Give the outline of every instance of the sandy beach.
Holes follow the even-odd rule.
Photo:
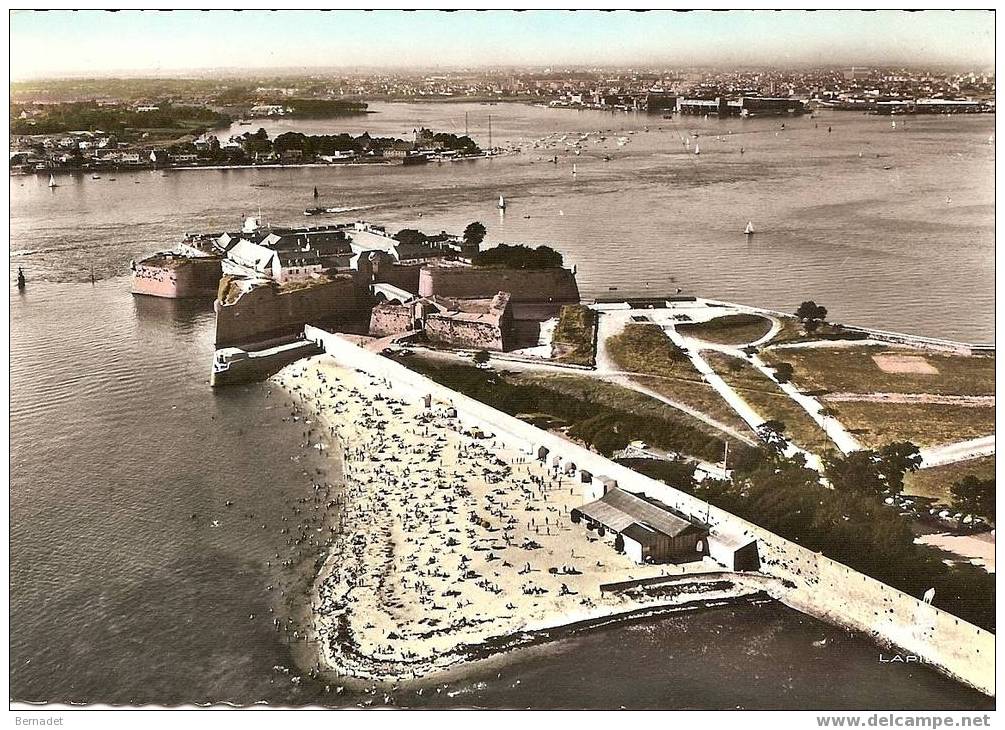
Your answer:
[[[329,527],[333,544],[314,586],[313,625],[323,671],[334,677],[393,681],[421,677],[463,661],[535,641],[548,629],[706,602],[719,602],[764,591],[767,578],[726,573],[710,559],[678,565],[637,565],[613,548],[613,534],[602,536],[570,521],[570,510],[589,501],[580,484],[524,454],[501,446],[489,434],[465,432],[448,404],[433,402],[428,409],[419,397],[321,355],[285,367],[274,379],[314,413],[304,415],[319,441],[330,439],[341,446],[344,476],[342,491],[329,503],[339,509]],[[601,593],[601,584],[664,576],[669,579],[656,588]]]

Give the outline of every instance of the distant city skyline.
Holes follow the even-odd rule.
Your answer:
[[[984,11],[736,11],[722,12],[482,11],[241,11],[56,11],[12,11],[10,27],[12,81],[65,76],[166,76],[212,70],[229,73],[344,71],[365,68],[485,68],[509,66],[660,66],[741,65],[785,66],[868,65],[953,66],[989,69],[994,67],[994,12]]]

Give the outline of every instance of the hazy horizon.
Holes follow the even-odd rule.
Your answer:
[[[566,68],[755,66],[781,68],[865,65],[994,69],[994,13],[990,11],[691,11],[614,11],[229,11],[58,11],[12,11],[11,16],[11,81],[119,76],[140,77],[217,74],[230,75],[344,73],[364,70],[490,70],[494,68]]]

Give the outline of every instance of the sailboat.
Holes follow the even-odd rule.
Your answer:
[[[696,143],[695,149],[694,152],[695,155],[699,155],[700,153],[700,148],[698,144]]]
[[[891,127],[892,129],[896,129],[896,121],[894,120],[892,121],[891,122]]]
[[[575,175],[577,174],[576,164],[573,164],[572,169],[572,174]]]
[[[750,236],[754,234],[754,229],[751,221],[748,222],[744,230],[744,235]]]
[[[53,174],[50,174],[50,179],[48,185],[49,188],[53,188],[58,187]]]
[[[499,199],[497,206],[500,210],[505,210],[506,208],[506,203],[504,197],[500,194]]]
[[[316,201],[319,198],[319,194],[318,190],[316,186],[314,186],[313,193],[313,197]]]

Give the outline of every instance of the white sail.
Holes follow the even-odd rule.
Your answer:
[[[50,179],[48,185],[50,187],[56,187],[57,185],[53,174],[50,174]]]
[[[576,166],[574,163],[572,169],[572,173],[573,175],[577,174],[577,171]]]
[[[754,229],[751,221],[748,221],[748,222],[744,231],[745,235],[750,235],[754,233]]]
[[[505,209],[506,207],[506,203],[503,196],[501,195],[499,196],[498,207],[500,209]]]
[[[700,153],[700,148],[698,144],[696,143],[695,149],[694,152],[695,155],[699,155]]]

